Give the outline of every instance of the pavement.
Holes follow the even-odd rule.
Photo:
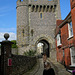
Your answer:
[[[43,65],[43,60],[42,59],[38,59],[37,62],[37,64],[32,68],[33,69],[22,75],[43,75],[44,66]]]
[[[53,60],[49,59],[48,59],[50,62],[52,66],[52,67],[55,71],[56,75],[73,75],[71,73],[67,71],[65,67],[61,64]]]
[[[54,70],[56,75],[73,75],[67,71],[62,64],[59,63],[55,61],[50,59],[51,58],[48,58],[49,62],[50,60],[51,66]],[[37,64],[32,68],[33,69],[22,75],[43,75],[44,66],[43,63],[43,59],[41,58],[37,60]]]

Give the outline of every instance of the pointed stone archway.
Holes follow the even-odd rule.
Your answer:
[[[43,53],[46,53],[47,57],[50,57],[50,51],[52,42],[51,38],[49,41],[49,39],[45,37],[41,37],[36,41],[35,46],[37,51],[37,46],[39,43],[43,43]]]
[[[44,39],[41,40],[37,43],[43,43],[43,53],[47,53],[46,54],[48,58],[50,54],[49,52],[50,50],[50,46],[48,42],[49,41],[47,41]]]

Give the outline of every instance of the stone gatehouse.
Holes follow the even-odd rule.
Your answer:
[[[37,44],[41,42],[42,43],[44,44],[44,53],[45,51],[48,55],[49,57],[49,53],[52,48],[54,48],[55,44],[54,36],[55,32],[56,23],[56,19],[61,19],[60,7],[60,3],[59,0],[17,0],[17,8],[16,6],[17,12],[17,43],[19,50],[19,54],[23,54],[23,52],[28,50],[30,49],[37,50]]]

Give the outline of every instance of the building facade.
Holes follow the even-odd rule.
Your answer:
[[[49,57],[49,53],[50,49],[52,49],[53,48],[55,43],[54,36],[56,24],[56,19],[61,19],[60,6],[59,0],[17,0],[17,8],[16,6],[17,10],[17,43],[19,50],[19,54],[23,54],[24,51],[28,51],[30,49],[37,50],[37,48],[36,48],[38,43],[40,42],[44,43],[44,52],[45,50],[48,54]]]
[[[56,36],[55,34],[56,40],[56,45],[57,57],[57,61],[63,64],[64,64],[64,66],[68,67],[66,68],[75,67],[75,0],[70,0],[71,4],[71,11],[64,20],[57,20],[56,31]]]

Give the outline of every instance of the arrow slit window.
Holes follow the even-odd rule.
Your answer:
[[[22,34],[24,38],[24,33],[25,33],[23,28],[22,33]]]
[[[41,20],[43,16],[41,12],[40,15]]]

